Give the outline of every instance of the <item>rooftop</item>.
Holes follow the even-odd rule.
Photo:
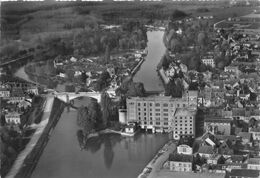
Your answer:
[[[231,176],[246,177],[250,177],[254,178],[255,177],[259,177],[260,173],[259,175],[259,170],[243,169],[232,169],[230,173],[228,173],[230,177]]]
[[[184,162],[192,162],[193,158],[193,156],[191,155],[177,154],[170,154],[169,157],[169,161]]]

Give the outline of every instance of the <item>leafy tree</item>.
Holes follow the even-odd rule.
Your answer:
[[[78,126],[79,126],[83,128],[83,131],[85,136],[92,132],[93,128],[94,130],[94,125],[96,121],[94,117],[95,117],[93,113],[94,112],[96,112],[87,108],[88,107],[80,106],[82,107],[78,108],[77,118],[77,122]]]
[[[101,108],[103,121],[103,125],[106,127],[109,120],[110,114],[111,100],[108,94],[104,91],[103,93],[102,91],[101,98]]]

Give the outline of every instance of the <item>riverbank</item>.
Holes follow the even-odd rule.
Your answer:
[[[6,177],[8,178],[12,178],[14,177],[18,178],[25,177],[30,177],[44,148],[48,140],[50,131],[51,131],[56,124],[60,115],[63,110],[64,107],[62,103],[53,97],[47,97],[46,102],[44,106],[44,112],[42,117],[42,121],[38,124],[33,127],[37,129],[36,130],[30,141],[27,145],[25,149],[20,153],[12,168]]]
[[[167,160],[169,156],[176,148],[176,143],[172,142],[174,141],[170,141],[164,145],[157,153],[155,156],[147,165],[143,170],[141,174],[139,174],[138,178],[156,178],[158,173],[162,167],[164,162],[167,161]]]

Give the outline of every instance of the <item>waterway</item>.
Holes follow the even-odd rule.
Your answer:
[[[160,79],[156,70],[158,64],[166,50],[164,45],[163,42],[163,37],[164,31],[148,31],[147,33],[148,41],[147,45],[148,53],[144,62],[141,66],[139,71],[138,71],[134,77],[134,81],[143,83],[146,90],[147,91],[163,91],[164,89],[161,79]]]
[[[156,153],[168,140],[168,134],[139,133],[133,137],[121,137],[120,135],[112,134],[104,135],[94,138],[86,143],[86,147],[82,150],[82,140],[81,133],[76,123],[77,111],[73,109],[64,109],[60,119],[54,130],[32,175],[32,178],[113,178],[136,178],[149,161],[153,158]],[[73,105],[77,106],[86,105],[88,98],[84,98],[82,99],[76,99]]]
[[[60,119],[52,133],[48,142],[32,175],[32,178],[102,178],[134,178],[138,176],[146,165],[154,156],[157,152],[168,140],[168,134],[158,134],[140,133],[132,137],[122,137],[119,135],[112,134],[100,136],[88,141],[84,149],[82,146],[82,135],[76,123],[77,111],[73,109],[64,109]],[[147,32],[148,38],[148,54],[145,61],[142,65],[134,78],[135,81],[144,83],[145,89],[148,91],[162,91],[163,87],[162,83],[156,71],[156,67],[165,51],[165,48],[162,42],[163,32],[161,31],[154,31],[152,32]],[[29,81],[30,79],[24,71],[23,67],[16,72],[15,76],[22,78]],[[75,106],[87,105],[87,98],[75,99]]]

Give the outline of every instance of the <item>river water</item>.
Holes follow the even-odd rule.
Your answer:
[[[149,31],[147,32],[148,42],[147,46],[148,52],[148,54],[145,61],[144,62],[141,66],[139,71],[135,74],[134,81],[143,83],[146,90],[147,91],[163,91],[164,89],[161,79],[160,79],[156,70],[158,64],[162,57],[165,52],[165,47],[163,43],[163,36],[164,32],[162,31]]]
[[[85,149],[80,146],[82,143],[79,128],[76,123],[77,111],[73,109],[69,109],[65,108],[60,119],[51,135],[49,140],[32,175],[32,178],[136,178],[149,161],[153,158],[157,151],[167,142],[168,138],[167,134],[159,134],[139,133],[133,137],[123,137],[114,134],[105,135],[94,138],[88,142]],[[86,105],[88,98],[84,98],[82,99],[76,99],[74,104],[77,106]]]
[[[157,152],[168,140],[168,135],[164,134],[159,134],[139,133],[133,137],[122,137],[119,135],[105,135],[94,138],[87,143],[86,147],[82,149],[82,141],[81,132],[76,123],[77,111],[73,109],[64,109],[60,119],[52,133],[48,142],[40,158],[32,175],[32,178],[134,178],[138,176],[149,161],[154,157]],[[148,54],[144,62],[134,78],[134,81],[143,82],[146,90],[149,91],[163,91],[163,86],[156,71],[156,67],[165,51],[165,48],[162,42],[163,31],[160,31],[147,32],[148,38]],[[26,80],[30,80],[24,71],[23,67],[14,74]],[[87,98],[75,99],[75,105],[79,106],[87,104],[88,100]]]

